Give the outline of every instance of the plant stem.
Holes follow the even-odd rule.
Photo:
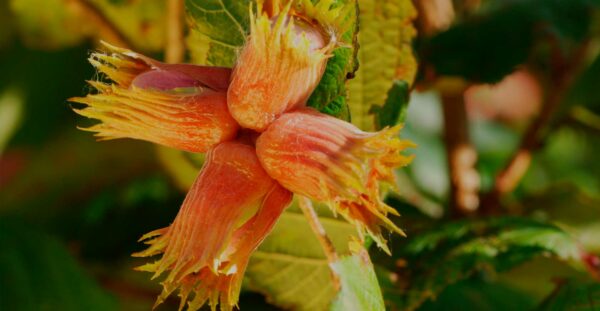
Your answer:
[[[312,204],[311,200],[303,196],[299,196],[299,206],[306,218],[312,230],[315,234],[324,251],[325,254],[330,264],[335,262],[338,260],[338,256],[335,247],[330,239],[327,234],[323,226],[319,220],[317,215]]]
[[[450,203],[451,213],[453,217],[459,217],[473,212],[478,208],[479,204],[478,192],[480,183],[479,179],[479,175],[475,168],[477,157],[477,152],[470,142],[468,124],[467,114],[463,98],[464,87],[458,86],[442,92],[444,124],[444,139],[446,147],[448,165],[450,181]]]
[[[486,213],[492,213],[500,207],[500,198],[504,195],[513,191],[525,175],[532,161],[532,154],[541,147],[546,133],[555,113],[558,109],[566,93],[571,85],[583,59],[587,50],[588,43],[584,42],[580,48],[571,55],[570,60],[565,59],[559,47],[555,43],[554,52],[552,77],[551,77],[545,104],[543,105],[539,114],[531,123],[526,130],[519,146],[515,151],[505,166],[496,176],[494,185],[490,193],[486,194],[483,200]]]
[[[133,46],[129,39],[108,19],[100,9],[90,2],[86,0],[65,0],[65,3],[73,10],[85,18],[87,22],[94,24],[98,29],[98,36],[112,44],[127,48],[132,48]]]
[[[183,31],[183,0],[167,0],[167,23],[165,55],[165,61],[168,63],[179,63],[183,61],[185,51]]]
[[[557,85],[558,90],[551,93],[545,105],[543,105],[540,114],[534,119],[525,132],[518,148],[513,154],[503,169],[496,175],[494,186],[490,192],[483,199],[486,213],[490,213],[499,208],[500,204],[500,198],[504,195],[513,191],[522,179],[529,168],[532,160],[532,153],[538,149],[541,145],[543,132],[546,128],[547,123],[549,123],[554,112],[559,105],[562,98],[564,83]]]

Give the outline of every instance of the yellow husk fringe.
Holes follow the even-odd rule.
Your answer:
[[[345,154],[336,162],[343,165],[329,164],[329,169],[336,177],[331,179],[334,183],[338,195],[328,195],[329,198],[339,198],[329,202],[332,210],[337,211],[345,218],[356,226],[361,237],[369,234],[380,248],[389,254],[390,252],[379,226],[383,225],[391,231],[406,236],[403,230],[398,227],[387,217],[388,213],[399,216],[398,211],[384,203],[380,195],[380,181],[397,188],[394,176],[394,170],[409,165],[415,155],[406,156],[401,153],[404,149],[416,147],[411,141],[398,139],[398,134],[404,125],[397,125],[390,128],[386,128],[365,139]],[[364,208],[379,221],[375,223],[365,223],[351,216],[350,208],[355,208],[357,213]],[[360,161],[355,161],[356,158],[363,159],[368,159],[368,167],[359,166]],[[344,197],[349,199],[339,199]]]

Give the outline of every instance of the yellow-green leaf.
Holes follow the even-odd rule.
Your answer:
[[[294,202],[282,215],[274,229],[252,256],[245,275],[246,279],[246,288],[264,294],[270,302],[281,307],[300,311],[304,310],[313,311],[329,310],[329,306],[337,295],[332,278],[332,273],[320,244],[309,226],[305,217]],[[201,159],[176,151],[171,151],[163,147],[158,147],[159,157],[182,191],[187,190],[191,185],[201,166]],[[334,217],[327,207],[315,204],[320,219],[335,247],[340,254],[349,254],[348,244],[356,234],[355,228],[343,219]]]
[[[84,5],[78,1],[50,0],[11,0],[9,8],[14,17],[17,29],[25,43],[33,47],[55,49],[76,45],[86,38],[101,39],[113,41],[97,20],[96,14],[102,14],[122,35],[124,40],[134,48],[143,51],[156,51],[164,49],[165,19],[164,1],[127,1],[126,3],[118,4],[108,0],[87,0],[89,5]],[[124,44],[121,42],[111,42],[117,44]]]
[[[416,71],[416,62],[412,50],[411,41],[417,33],[412,23],[416,15],[416,10],[410,0],[361,0],[359,20],[360,28],[358,39],[360,46],[358,57],[360,66],[354,78],[348,82],[349,104],[353,123],[364,130],[374,130],[374,118],[369,112],[373,104],[382,105],[385,101],[386,95],[394,80],[400,80],[412,84]]]
[[[249,6],[252,1],[246,0],[186,0],[186,9],[190,23],[190,33],[187,39],[187,43],[190,53],[192,63],[203,65],[208,65],[230,67],[234,65],[238,50],[243,44],[247,35],[249,19]]]
[[[360,250],[350,256],[345,256],[333,264],[333,269],[339,277],[341,285],[341,290],[332,305],[331,311],[364,310],[377,311],[385,311],[385,307],[380,287],[372,263],[366,250],[361,248]]]
[[[324,253],[317,239],[312,232],[303,214],[296,206],[292,204],[281,217],[273,231],[265,240],[252,257],[246,273],[248,288],[265,294],[269,302],[284,308],[301,311],[314,311],[329,310],[330,304],[336,296],[336,290],[333,283],[331,271]],[[333,217],[325,206],[315,206],[320,215],[320,219],[328,234],[339,253],[348,253],[348,243],[355,234],[355,228],[344,220]]]

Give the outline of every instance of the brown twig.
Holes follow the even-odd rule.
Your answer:
[[[181,63],[183,60],[185,51],[183,29],[183,0],[167,0],[167,29],[166,34],[165,61],[168,63]]]
[[[338,276],[332,268],[333,264],[337,262],[339,258],[334,245],[328,236],[315,211],[311,201],[309,198],[303,196],[299,196],[299,206],[306,218],[310,226],[321,246],[327,258],[331,272],[333,284],[336,289],[340,289],[340,281]]]
[[[464,85],[454,85],[445,90],[442,87],[442,93],[444,124],[444,138],[446,149],[450,181],[450,209],[452,217],[458,217],[472,213],[479,207],[479,200],[478,195],[480,182],[478,173],[475,167],[477,159],[477,153],[470,141],[467,114],[463,98]]]
[[[483,199],[485,211],[487,213],[493,213],[500,205],[500,199],[503,195],[511,192],[515,189],[526,173],[531,163],[533,152],[537,151],[542,145],[545,134],[553,118],[554,113],[557,111],[565,95],[572,83],[587,50],[587,43],[585,43],[571,56],[570,61],[566,59],[558,46],[558,43],[554,43],[553,67],[545,103],[542,107],[539,114],[526,129],[519,146],[509,160],[506,165],[496,176],[494,185],[490,193],[486,194]]]
[[[311,200],[303,196],[299,196],[299,206],[306,218],[312,230],[315,234],[324,251],[325,254],[330,264],[335,262],[338,260],[338,256],[335,247],[330,239],[327,234],[323,226],[319,220],[317,215],[313,207]]]
[[[94,24],[98,29],[98,33],[99,37],[113,44],[127,48],[132,48],[133,45],[129,39],[108,19],[100,9],[90,2],[86,0],[65,0],[66,5],[77,14],[84,17],[88,23]]]
[[[444,139],[446,147],[450,184],[450,214],[454,217],[459,217],[471,213],[477,209],[479,205],[478,193],[480,184],[479,175],[475,167],[477,156],[477,152],[470,142],[466,109],[463,98],[463,94],[467,84],[463,81],[458,79],[441,77],[433,80],[442,95],[444,123]],[[421,0],[415,2],[419,10],[420,22],[420,31],[430,35],[446,29],[451,25],[455,17],[454,3],[449,0]]]
[[[450,26],[455,17],[455,12],[452,0],[418,0],[414,2],[419,12],[417,20],[420,34],[424,34],[429,36],[444,30]]]

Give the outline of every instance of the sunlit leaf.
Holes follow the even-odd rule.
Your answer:
[[[416,15],[416,10],[410,0],[366,0],[360,2],[359,25],[360,23],[358,60],[360,64],[355,77],[348,82],[349,104],[352,117],[352,122],[364,130],[373,130],[375,126],[373,117],[369,112],[372,105],[383,105],[386,98],[386,93],[391,86],[394,80],[404,81],[410,85],[414,79],[416,71],[416,61],[413,55],[411,43],[416,34],[412,22]]]
[[[385,308],[381,291],[372,263],[366,250],[362,249],[352,255],[341,258],[338,262],[334,263],[332,268],[339,277],[341,285],[341,289],[332,305],[331,311],[360,310],[384,311]]]
[[[181,191],[187,191],[198,175],[204,161],[204,154],[199,154],[186,152],[162,146],[156,146],[156,150],[158,159],[167,172]]]
[[[295,310],[318,311],[328,309],[336,294],[329,266],[320,244],[312,232],[304,216],[297,207],[292,206],[282,215],[273,231],[253,255],[246,273],[248,281],[248,288],[265,294],[268,301],[278,306]],[[355,232],[354,227],[341,219],[333,218],[325,208],[321,207],[318,211],[321,215],[320,219],[337,250],[340,254],[348,253],[348,243]]]
[[[59,0],[50,0],[46,1],[34,0],[10,0],[10,8],[15,17],[18,30],[25,42],[32,46],[38,47],[57,48],[64,46],[71,46],[79,43],[84,37],[86,33],[90,33],[94,30],[92,26],[84,22],[83,17],[80,17],[65,5],[65,1]]]
[[[112,23],[128,43],[141,50],[150,51],[162,50],[164,43],[164,1],[128,1],[124,3],[116,3],[106,0],[84,0],[89,2],[54,0],[10,0],[10,7],[17,23],[17,29],[23,39],[29,46],[45,48],[58,48],[72,46],[78,44],[85,38],[112,40],[101,23],[105,22]],[[107,21],[99,21],[95,14],[93,18],[89,15],[100,13]]]
[[[185,4],[189,19],[190,25],[190,33],[187,39],[187,44],[189,49],[192,62],[196,64],[230,67],[234,65],[238,51],[245,41],[249,26],[250,0],[186,0]]]
[[[20,125],[23,112],[23,96],[19,91],[12,89],[0,90],[0,154],[1,156],[5,147]]]

